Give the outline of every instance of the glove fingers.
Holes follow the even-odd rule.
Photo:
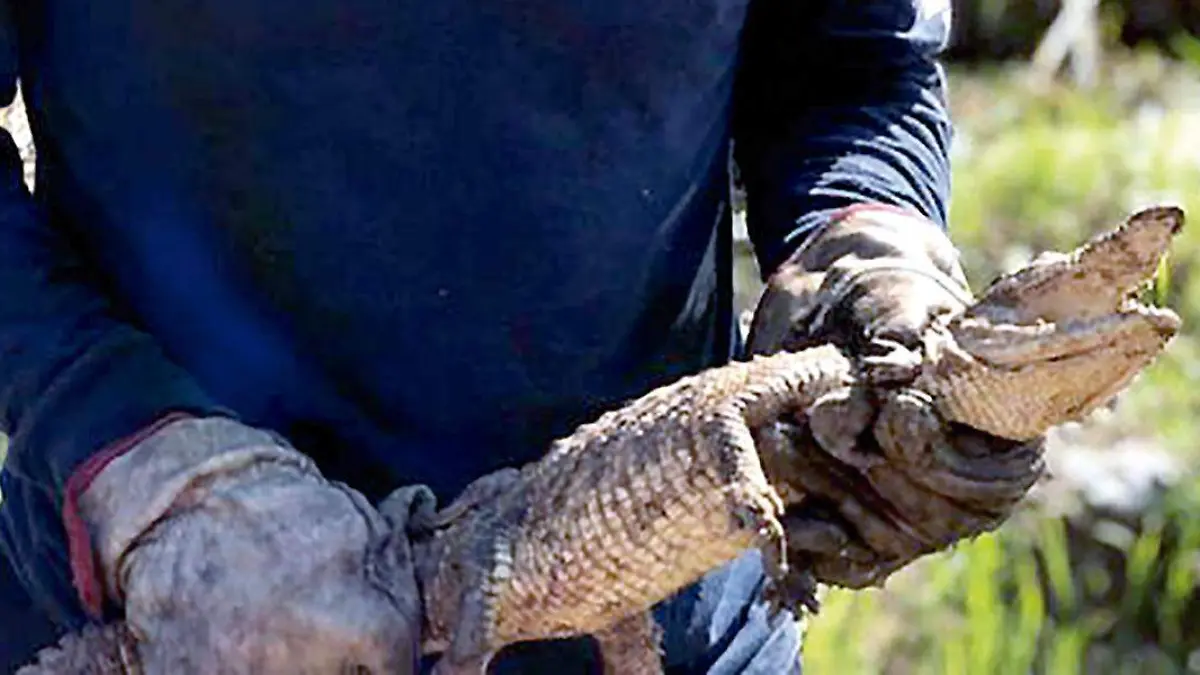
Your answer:
[[[789,512],[784,521],[789,540],[789,554],[799,560],[822,581],[852,587],[871,585],[923,554],[948,547],[962,538],[997,528],[1037,475],[1030,467],[1038,445],[1020,446],[1009,443],[1006,451],[996,456],[997,441],[983,434],[973,438],[960,449],[952,443],[946,429],[934,414],[925,425],[911,413],[904,417],[909,443],[895,443],[886,450],[875,446],[870,435],[860,438],[854,452],[881,460],[858,466],[841,461],[816,442],[806,425],[778,424],[775,428],[796,450],[792,455],[800,465],[788,473],[797,491],[810,497]],[[831,504],[830,510],[809,510],[805,504]],[[914,439],[910,431],[915,428],[924,434]],[[927,415],[931,410],[918,407],[914,412]]]
[[[788,425],[779,425],[782,432],[786,434],[798,448],[807,449],[797,462],[802,463],[793,473],[799,491],[831,505],[840,518],[853,527],[855,535],[871,549],[891,555],[910,550],[920,545],[920,539],[914,536],[908,525],[896,519],[896,512],[870,485],[858,471],[842,464],[819,449],[807,427]]]
[[[877,557],[873,561],[863,562],[846,559],[823,558],[813,561],[812,573],[820,581],[852,589],[859,589],[878,585],[895,571],[903,567],[912,558],[890,558],[886,559]]]
[[[876,421],[874,435],[884,455],[898,467],[904,467],[916,483],[933,492],[971,504],[1010,505],[1024,495],[1041,474],[1043,465],[1041,440],[1023,444],[1003,440],[962,426],[943,423],[927,397],[917,392],[897,392],[886,400]]]
[[[126,618],[144,636],[140,650],[149,672],[192,673],[224,672],[237,673],[315,673],[346,672],[346,668],[361,667],[372,673],[411,673],[419,656],[419,621],[402,615],[387,597],[364,584],[341,583],[325,579],[331,590],[316,589],[310,595],[293,596],[268,611],[248,611],[235,602],[201,608],[190,607],[173,614],[134,614]]]
[[[1044,462],[1040,452],[1026,447],[1021,447],[1003,457],[980,460],[959,455],[958,442],[941,436],[932,447],[936,457],[935,463],[923,471],[917,470],[910,472],[923,486],[935,492],[981,508],[1009,508],[1026,495],[1043,474]]]
[[[362,666],[369,672],[410,672],[418,651],[420,606],[409,548],[383,545],[389,533],[385,523],[361,495],[343,486],[313,481],[290,481],[278,476],[258,485],[240,484],[234,489],[217,491],[204,503],[165,522],[123,560],[122,572],[127,578],[126,618],[146,640],[144,649],[150,672],[313,673],[343,672],[352,666]]]
[[[850,544],[851,538],[845,527],[838,523],[804,513],[787,513],[782,521],[786,534],[789,553],[800,554],[814,553],[833,554],[843,550]]]
[[[898,517],[910,525],[912,531],[918,533],[923,547],[938,549],[948,547],[968,533],[978,531],[982,528],[990,529],[998,523],[995,512],[975,508],[971,505],[958,502],[924,488],[904,473],[890,468],[871,472],[871,484],[896,512]]]

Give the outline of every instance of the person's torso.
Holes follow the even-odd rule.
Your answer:
[[[112,296],[216,397],[249,419],[303,435],[305,428],[332,431],[331,442],[366,445],[402,478],[451,490],[482,470],[539,456],[545,441],[622,399],[726,357],[730,348],[726,192],[727,116],[745,0],[673,0],[649,5],[629,0],[383,2],[379,0],[48,0],[12,4],[20,23],[23,87],[33,113],[40,155],[39,194],[57,225],[73,229],[110,277]]]

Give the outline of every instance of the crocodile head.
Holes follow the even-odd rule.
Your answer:
[[[1070,253],[1043,254],[1026,267],[996,280],[963,312],[944,318],[927,333],[924,362],[917,386],[935,395],[940,412],[949,419],[1012,440],[1030,440],[1061,423],[1077,420],[1108,402],[1163,351],[1180,329],[1181,320],[1173,311],[1140,301],[1137,296],[1153,279],[1174,237],[1181,231],[1185,218],[1182,209],[1172,206],[1157,206],[1138,211],[1117,228],[1092,239]]]

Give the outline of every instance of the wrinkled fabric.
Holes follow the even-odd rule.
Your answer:
[[[107,592],[117,602],[139,643],[139,652],[148,673],[318,673],[349,672],[414,673],[419,653],[420,605],[411,552],[404,547],[387,547],[388,559],[379,553],[390,526],[359,492],[325,480],[309,459],[272,435],[224,418],[180,420],[167,425],[103,468],[79,500],[80,511],[91,532]]]
[[[0,2],[0,100],[11,100],[19,74],[39,148],[36,195],[24,191],[17,152],[7,138],[0,148],[0,426],[13,437],[8,463],[1,475],[0,544],[38,610],[65,630],[88,620],[73,586],[61,515],[65,483],[91,455],[171,412],[229,416],[279,433],[335,478],[376,499],[402,484],[427,483],[446,501],[480,474],[536,458],[553,438],[652,387],[730,358],[734,351],[728,173],[731,143],[749,193],[751,233],[764,271],[770,271],[835,209],[866,201],[911,207],[944,227],[949,126],[936,56],[946,41],[949,17],[931,1],[672,0],[651,5],[624,0],[400,3],[350,1],[174,0]]]

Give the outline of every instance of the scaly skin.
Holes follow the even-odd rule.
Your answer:
[[[830,346],[763,357],[706,371],[655,391],[577,430],[536,463],[481,480],[441,513],[427,515],[412,536],[426,616],[424,651],[443,651],[439,673],[481,673],[497,649],[514,642],[586,634],[597,636],[610,673],[660,673],[649,607],[751,548],[760,548],[778,586],[789,588],[782,516],[785,507],[815,495],[880,514],[881,523],[912,494],[876,467],[890,463],[921,467],[935,454],[951,469],[907,473],[944,496],[994,490],[988,474],[1005,472],[1005,457],[980,472],[977,456],[956,471],[950,449],[937,447],[935,430],[947,419],[1012,440],[1036,438],[1052,426],[1080,418],[1107,401],[1161,352],[1180,326],[1174,313],[1134,303],[1130,295],[1150,277],[1184,220],[1181,209],[1158,207],[1135,213],[1124,225],[1065,256],[1047,257],[992,284],[967,311],[937,321],[926,334],[924,352],[856,362]],[[124,632],[113,626],[44,653],[43,665],[20,671],[22,675],[54,675],[70,672],[126,673],[125,667],[88,671],[61,665],[87,663],[90,649],[108,654]],[[781,420],[804,420],[826,454],[805,456],[785,439]],[[883,503],[868,503],[838,480],[848,468],[861,471]],[[872,423],[881,446],[879,455],[862,454],[845,432]],[[925,548],[937,549],[953,542],[923,539],[922,523],[896,523]]]
[[[1068,254],[1048,254],[990,285],[972,307],[926,333],[926,353],[913,388],[933,396],[943,417],[1016,441],[1035,438],[1053,426],[1079,419],[1112,398],[1161,352],[1180,327],[1180,318],[1171,311],[1137,303],[1131,294],[1153,277],[1172,240],[1184,226],[1184,213],[1176,207],[1156,207],[1139,211],[1114,231],[1104,233]]]
[[[784,566],[783,502],[764,472],[750,433],[787,414],[805,411],[819,396],[852,383],[852,363],[831,346],[756,359],[680,380],[578,429],[573,435],[556,443],[544,459],[525,468],[499,496],[469,517],[451,521],[418,556],[418,577],[424,579],[427,651],[447,650],[438,672],[479,673],[493,651],[513,642],[600,632],[613,623],[658,602],[750,548],[762,548],[766,560]]]

